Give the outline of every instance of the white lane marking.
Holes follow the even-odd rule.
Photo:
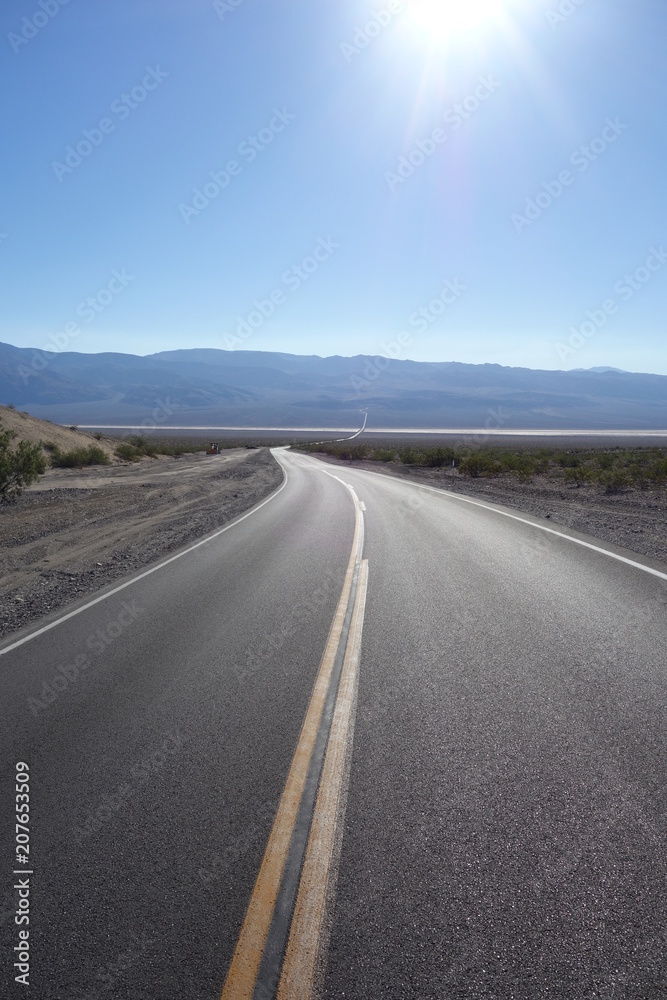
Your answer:
[[[369,475],[405,485],[428,491],[485,509],[497,514],[567,540],[588,549],[607,556],[615,560],[667,581],[667,573],[641,563],[611,551],[605,548],[574,537],[565,533],[511,513],[499,509],[486,503],[456,494],[446,490],[417,483],[369,470],[355,469],[360,475]]]
[[[155,566],[145,571],[102,595],[95,598],[84,605],[68,613],[47,625],[42,627],[0,650],[0,657],[62,623],[80,614],[91,607],[101,602],[154,573],[202,546],[212,541],[258,511],[276,497],[287,485],[288,478],[286,468],[281,464],[285,478],[278,489],[258,505],[214,533]]]
[[[366,506],[364,502],[360,501],[360,509],[364,512],[366,512]]]

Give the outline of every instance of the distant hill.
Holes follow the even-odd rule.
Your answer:
[[[360,409],[369,411],[368,427],[595,429],[655,430],[667,428],[667,376],[623,372],[613,369],[561,371],[543,371],[487,364],[427,363],[363,356],[326,358],[266,352],[191,349],[163,352],[146,357],[123,354],[50,353],[0,344],[0,400],[60,423],[129,425],[157,418],[157,424],[194,425],[321,427],[360,426]]]
[[[623,374],[627,374],[625,371],[617,368],[605,366],[599,366],[595,367],[592,367],[588,369],[573,369],[573,371],[587,371],[597,373],[603,373],[614,372]]]

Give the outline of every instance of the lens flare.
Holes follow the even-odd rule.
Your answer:
[[[485,25],[502,13],[502,0],[413,0],[409,7],[412,19],[436,38],[447,37]]]

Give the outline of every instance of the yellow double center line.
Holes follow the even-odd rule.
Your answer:
[[[276,906],[304,791],[339,649],[345,643],[345,653],[334,712],[292,921],[277,996],[282,1000],[311,997],[322,956],[326,904],[331,898],[336,869],[337,834],[344,809],[347,774],[353,731],[361,640],[368,575],[367,561],[361,561],[364,527],[360,504],[352,487],[348,487],[355,503],[355,528],[352,548],[341,593],[316,681],[282,796],[221,996],[221,1000],[252,1000]],[[352,615],[347,636],[344,629],[356,574],[356,585]]]

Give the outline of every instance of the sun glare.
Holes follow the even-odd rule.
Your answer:
[[[484,26],[502,12],[502,0],[413,0],[409,8],[413,19],[436,38],[448,37],[475,28]]]

